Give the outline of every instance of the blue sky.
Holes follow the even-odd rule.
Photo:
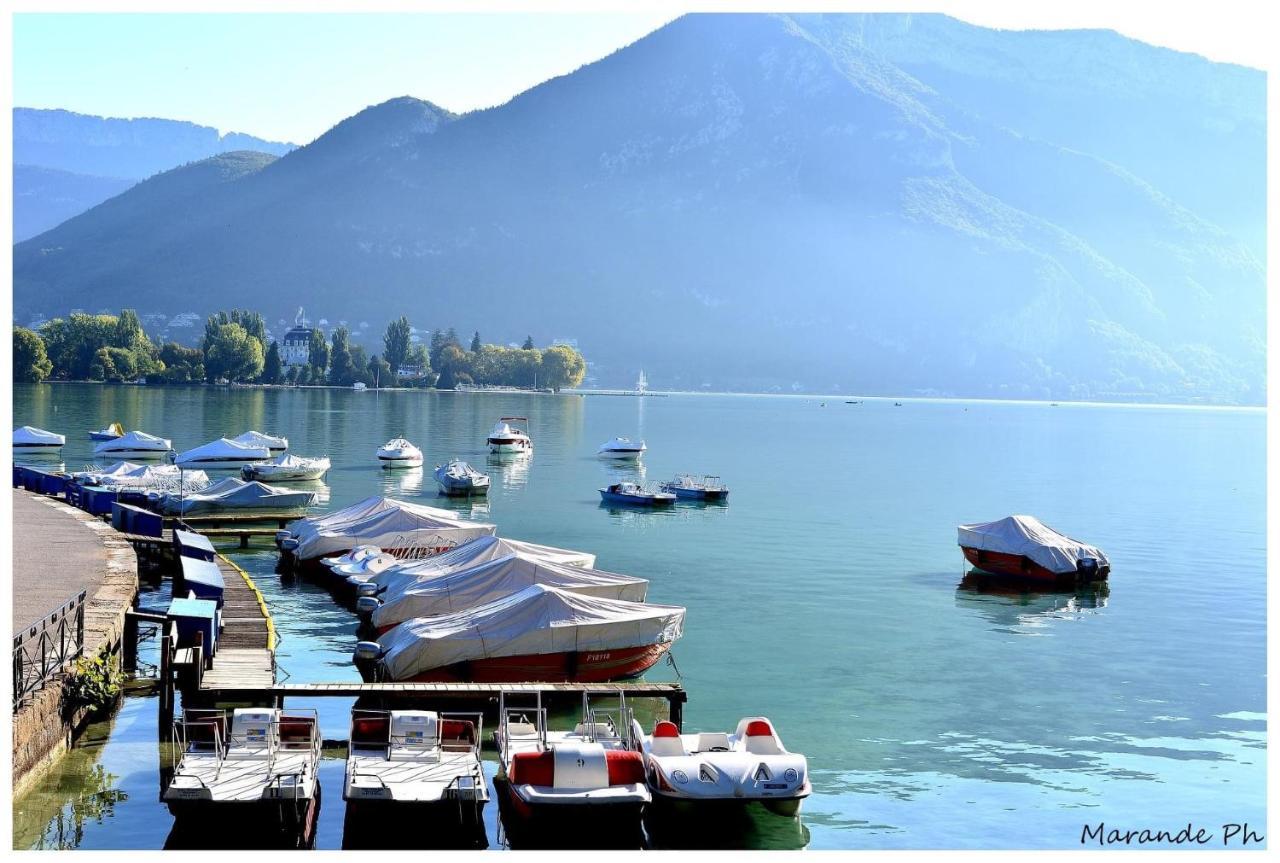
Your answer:
[[[456,112],[497,105],[540,82],[605,56],[666,23],[671,13],[632,14],[320,14],[310,15],[20,14],[14,16],[14,104],[120,117],[150,116],[186,120],[272,139],[307,143],[340,120],[372,104],[404,94],[426,99]]]

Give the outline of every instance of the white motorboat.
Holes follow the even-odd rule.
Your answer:
[[[369,557],[375,556],[381,553],[381,549],[373,545],[359,545],[341,555],[321,559],[320,563],[327,567],[332,567],[346,564],[357,563]]]
[[[393,830],[398,827],[420,831],[421,823],[413,818],[456,819],[466,828],[483,828],[482,809],[489,797],[483,774],[480,755],[484,716],[478,713],[440,713],[422,710],[377,710],[353,709],[343,798],[346,802],[348,824],[361,822],[371,829]]]
[[[280,453],[288,449],[288,439],[282,436],[276,436],[250,430],[230,440],[245,446],[257,448],[264,447],[273,453]]]
[[[438,465],[435,470],[435,478],[444,494],[452,496],[457,495],[462,496],[467,495],[486,494],[490,485],[490,477],[474,468],[468,463],[459,459],[453,459],[446,465]]]
[[[359,642],[353,657],[364,678],[373,680],[443,682],[602,682],[638,676],[662,658],[681,635],[685,611],[682,607],[640,603],[583,595],[535,583],[521,591],[463,612],[402,622],[374,642]]]
[[[589,694],[584,692],[582,718],[571,731],[552,731],[547,728],[547,716],[539,693],[501,693],[499,697],[499,726],[494,736],[499,758],[499,775],[507,778],[506,790],[516,829],[573,823],[578,829],[638,832],[643,808],[652,798],[645,780],[643,758],[631,738],[633,724],[623,696],[619,696],[616,716],[591,705]],[[513,705],[515,700],[533,700],[532,707]]]
[[[32,451],[55,451],[65,445],[65,436],[30,426],[23,426],[13,431],[12,445],[15,450]]]
[[[160,509],[166,514],[189,516],[241,512],[270,514],[275,516],[303,511],[315,503],[315,492],[293,490],[267,485],[254,481],[247,482],[231,477],[227,477],[201,491],[192,493],[166,493],[159,501]]]
[[[531,439],[524,430],[510,424],[517,422],[528,423],[528,417],[501,417],[491,430],[487,438],[487,443],[492,453],[531,453],[533,447]]]
[[[383,468],[410,468],[421,467],[423,463],[423,456],[420,449],[408,441],[402,438],[396,438],[389,441],[377,450],[376,455]]]
[[[680,808],[696,808],[700,804],[748,803],[757,802],[780,815],[795,816],[811,790],[805,756],[786,750],[769,720],[762,716],[741,719],[732,735],[721,732],[684,734],[670,721],[658,721],[652,735],[644,735],[633,718],[633,738],[645,759],[647,780],[655,801],[675,804]]]
[[[579,594],[640,603],[646,599],[648,583],[645,579],[581,567],[558,565],[531,555],[511,554],[433,579],[416,581],[397,593],[385,593],[380,597],[360,597],[361,610],[369,605],[368,599],[377,604],[370,617],[374,628],[380,635],[407,620],[462,612],[508,596],[535,584],[540,584]]]
[[[647,449],[644,441],[633,442],[627,437],[616,437],[600,446],[597,453],[598,457],[623,460],[632,460],[640,458]]]
[[[147,434],[141,431],[133,430],[116,439],[101,442],[94,447],[95,457],[104,458],[135,459],[153,459],[167,457],[173,450],[171,440]]]
[[[288,454],[282,454],[272,460],[244,465],[241,469],[241,476],[247,480],[280,481],[312,481],[322,479],[331,467],[330,459],[326,457],[309,458]]]
[[[420,583],[434,580],[511,555],[532,557],[552,565],[590,568],[595,566],[596,558],[593,554],[485,535],[469,541],[450,550],[427,559],[390,568],[357,586],[357,593],[362,599],[357,601],[357,612],[370,615],[381,601],[375,598],[382,595],[394,596]],[[362,600],[368,597],[372,605]]]
[[[290,553],[299,561],[311,561],[341,553],[360,545],[372,545],[392,554],[405,548],[424,548],[438,554],[474,539],[496,533],[494,525],[460,519],[450,511],[405,502],[389,498],[376,496],[334,513],[293,522],[278,536],[282,550]]]
[[[176,455],[175,463],[183,468],[222,469],[233,469],[238,471],[249,464],[270,459],[270,451],[264,446],[247,446],[226,438],[222,438]]]
[[[238,831],[260,830],[277,833],[285,840],[304,847],[313,839],[320,798],[318,769],[321,753],[321,736],[315,711],[254,708],[234,708],[229,717],[225,711],[186,709],[173,725],[172,744],[180,760],[160,797],[178,822]]]
[[[89,432],[89,439],[99,441],[114,440],[123,436],[125,433],[123,428],[119,422],[114,422],[99,430]]]

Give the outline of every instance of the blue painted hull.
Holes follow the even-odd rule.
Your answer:
[[[632,506],[649,507],[658,507],[669,506],[674,503],[674,499],[656,499],[650,496],[621,494],[604,490],[600,491],[603,502]]]

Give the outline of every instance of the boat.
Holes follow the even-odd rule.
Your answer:
[[[423,456],[421,450],[408,441],[402,438],[396,438],[389,441],[377,450],[376,455],[383,468],[408,468],[421,467],[423,463]]]
[[[633,482],[622,481],[598,490],[604,503],[620,504],[632,506],[660,507],[672,505],[677,499],[675,494],[665,491],[653,491]]]
[[[119,422],[115,422],[97,431],[89,431],[89,438],[92,440],[100,441],[113,440],[122,437],[125,433],[123,428]]]
[[[769,718],[757,716],[741,719],[733,733],[711,732],[684,734],[670,721],[657,721],[652,735],[644,735],[634,718],[632,736],[645,759],[645,774],[655,803],[669,804],[689,813],[714,805],[759,803],[779,815],[795,816],[811,790],[805,756],[786,751]]]
[[[206,473],[199,470],[184,471],[175,465],[143,465],[122,460],[105,468],[96,469],[92,468],[71,474],[72,479],[81,486],[150,491],[175,491],[180,487],[187,491],[200,491],[207,487],[210,481]]]
[[[455,458],[446,465],[438,465],[435,470],[435,478],[443,493],[450,496],[459,495],[487,494],[490,484],[490,477],[474,468],[469,463]]]
[[[1066,584],[1106,580],[1110,572],[1109,560],[1101,550],[1066,536],[1028,515],[1013,515],[996,521],[961,525],[958,529],[958,542],[967,561],[978,570],[991,575],[1024,579],[1041,583]]]
[[[358,381],[352,384],[352,389],[357,392],[362,392],[367,389],[367,385],[364,382]]]
[[[336,566],[357,563],[365,559],[381,553],[380,549],[373,545],[359,545],[341,555],[323,558],[319,561],[323,565],[330,568]]]
[[[138,430],[133,430],[116,439],[102,442],[93,447],[95,457],[130,459],[149,459],[167,457],[173,450],[171,440],[148,434]]]
[[[490,561],[513,555],[532,557],[553,565],[590,568],[595,566],[596,558],[593,554],[485,535],[427,559],[389,569],[357,586],[357,594],[361,597],[369,597],[373,605],[357,600],[357,611],[368,615],[381,601],[373,598],[383,595],[393,596],[422,582],[443,578],[456,572],[470,569]]]
[[[282,454],[272,460],[244,465],[241,469],[241,477],[248,480],[297,481],[312,481],[322,479],[331,467],[330,459],[326,457],[309,458],[288,454]]]
[[[511,425],[511,423],[518,422],[528,423],[528,417],[501,417],[491,430],[487,438],[487,443],[492,453],[531,453],[533,447],[531,439],[523,429]]]
[[[403,622],[376,640],[358,642],[353,659],[365,680],[404,682],[601,682],[638,676],[666,655],[674,641],[681,637],[685,608],[587,596],[536,583],[516,593],[464,612]]]
[[[270,451],[264,446],[248,446],[226,438],[222,438],[178,454],[175,459],[176,464],[184,468],[227,469],[241,470],[246,465],[270,459]]]
[[[517,692],[499,694],[499,724],[493,737],[498,751],[499,770],[512,817],[509,824],[504,815],[504,827],[520,830],[554,826],[581,832],[640,833],[643,808],[653,799],[645,779],[643,758],[631,736],[633,723],[623,695],[619,694],[616,716],[591,704],[589,693],[584,692],[581,720],[569,731],[548,730],[546,709],[542,707],[540,692],[523,693]],[[525,707],[513,703],[519,700],[533,702]]]
[[[673,494],[678,498],[683,499],[709,501],[722,501],[727,499],[729,491],[717,476],[704,476],[700,478],[695,478],[688,474],[677,474],[674,480],[663,482],[660,487],[662,491]]]
[[[615,437],[599,447],[597,454],[601,458],[624,459],[639,459],[647,449],[644,441],[633,442],[627,437]]]
[[[164,514],[188,516],[234,513],[261,513],[276,516],[304,510],[315,504],[316,496],[314,492],[293,490],[268,485],[254,481],[244,481],[231,477],[227,477],[198,492],[165,493],[158,501],[158,507]]]
[[[460,827],[483,829],[482,810],[489,797],[483,774],[480,753],[483,729],[483,714],[416,710],[372,710],[352,709],[343,799],[347,802],[347,824],[359,824],[371,830],[422,829],[420,819],[457,821]]]
[[[291,523],[278,536],[281,548],[300,561],[306,562],[340,554],[360,545],[372,545],[393,554],[408,547],[426,548],[436,555],[474,539],[496,533],[495,525],[461,519],[449,511],[405,502],[377,495],[340,511]]]
[[[321,737],[315,711],[255,707],[234,709],[229,716],[225,710],[185,709],[172,726],[173,751],[181,758],[160,797],[178,822],[191,827],[277,833],[283,839],[304,848],[312,843],[321,795],[318,773],[321,751]]]
[[[274,436],[256,431],[250,430],[230,440],[242,445],[255,448],[264,447],[273,453],[283,452],[288,449],[288,439],[282,436]]]
[[[369,617],[376,632],[380,635],[408,620],[463,612],[516,593],[532,585],[539,584],[578,594],[639,603],[645,602],[648,586],[646,579],[587,568],[554,564],[534,556],[516,553],[504,556],[433,579],[415,581],[395,593],[387,592],[378,597],[361,597],[375,604]]]
[[[23,426],[13,431],[12,445],[15,450],[34,451],[54,451],[65,445],[65,436],[30,426]]]

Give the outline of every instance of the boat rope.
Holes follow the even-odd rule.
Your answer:
[[[678,679],[682,681],[682,676],[675,661],[673,653],[668,650],[667,657],[667,662],[674,670]]]

